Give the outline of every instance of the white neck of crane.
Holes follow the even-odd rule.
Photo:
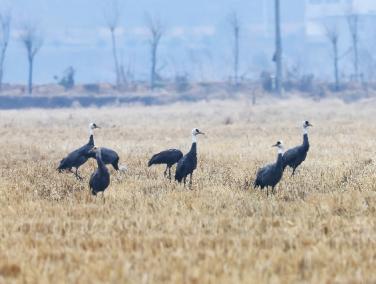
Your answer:
[[[90,136],[94,134],[94,132],[91,126],[89,126],[89,134]]]
[[[283,147],[279,147],[278,150],[278,154],[284,154],[284,148]]]
[[[303,127],[303,135],[306,134],[308,134],[308,127]]]
[[[197,143],[197,136],[193,134],[192,135],[192,143]]]

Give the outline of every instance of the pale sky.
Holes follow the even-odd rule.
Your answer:
[[[273,70],[271,59],[274,51],[273,30],[273,0],[192,0],[188,1],[174,0],[118,0],[121,17],[120,27],[117,34],[120,57],[125,67],[133,73],[137,79],[146,80],[149,75],[149,56],[145,23],[147,13],[159,18],[166,30],[159,49],[161,74],[168,77],[186,72],[197,79],[226,79],[231,72],[232,39],[228,21],[229,14],[233,11],[237,12],[242,25],[240,49],[241,53],[240,72],[249,77],[257,77],[262,70]],[[36,58],[35,67],[35,83],[54,82],[53,76],[61,74],[67,67],[72,66],[76,69],[76,81],[81,82],[114,82],[113,65],[109,34],[105,28],[105,12],[107,0],[0,0],[0,10],[9,8],[12,12],[12,38],[6,59],[4,81],[14,83],[25,83],[27,76],[27,64],[25,51],[18,38],[20,27],[26,22],[38,23],[44,37],[44,44]],[[304,11],[304,0],[281,0],[282,20],[284,32],[284,55],[288,59],[302,65],[309,62],[303,35]],[[260,28],[267,26],[269,34],[260,34]],[[324,63],[329,58],[322,58]],[[315,57],[312,62],[318,62]]]
[[[242,36],[244,50],[250,42],[249,30],[252,22],[262,21],[262,14],[255,12],[261,2],[257,0],[194,0],[186,1],[158,0],[119,0],[121,19],[121,27],[118,31],[118,41],[121,57],[125,65],[140,79],[147,78],[148,74],[149,55],[145,32],[145,15],[148,13],[160,18],[166,29],[166,36],[162,39],[160,51],[162,72],[168,74],[185,72],[195,68],[195,73],[200,73],[202,77],[226,76],[224,71],[220,75],[214,70],[223,69],[207,65],[228,66],[231,56],[231,50],[230,33],[227,24],[228,13],[235,10],[244,25],[244,32]],[[71,65],[77,69],[77,80],[83,82],[113,81],[113,70],[111,52],[108,33],[104,27],[104,17],[103,12],[106,6],[106,0],[0,0],[1,9],[9,8],[12,12],[12,41],[9,47],[4,78],[4,82],[23,83],[27,77],[25,52],[17,37],[18,31],[24,22],[33,22],[38,24],[44,36],[44,44],[36,58],[35,69],[35,82],[40,83],[53,82],[53,75],[59,75],[66,68]],[[192,61],[196,62],[192,68]]]

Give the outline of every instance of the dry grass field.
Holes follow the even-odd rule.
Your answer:
[[[376,126],[376,100],[350,104],[334,101],[315,102],[302,100],[286,100],[253,106],[246,101],[222,101],[149,107],[133,106],[121,108],[6,111],[0,111],[0,239],[0,283],[296,283],[376,283]],[[92,160],[80,169],[85,180],[78,182],[71,173],[58,174],[55,169],[62,157],[88,140],[87,124],[92,121],[103,127],[95,133],[96,145],[116,149],[129,170],[122,175],[111,170],[111,185],[105,193],[105,199],[90,197],[88,190],[88,179],[97,164]],[[314,126],[309,133],[311,148],[307,159],[293,178],[288,169],[274,196],[265,197],[267,193],[251,188],[257,168],[276,159],[276,150],[270,146],[281,138],[287,148],[302,143],[301,122],[307,118]],[[190,132],[194,126],[207,133],[206,137],[199,137],[198,147],[199,165],[194,175],[193,191],[162,178],[164,167],[147,168],[148,158],[157,151],[173,147],[188,152],[191,142]]]

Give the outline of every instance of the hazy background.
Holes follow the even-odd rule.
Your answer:
[[[228,77],[231,71],[232,34],[228,23],[229,13],[237,12],[241,23],[240,58],[240,73],[250,78],[258,78],[262,70],[273,70],[272,58],[274,51],[274,0],[214,0],[198,1],[143,0],[135,1],[119,1],[120,13],[120,26],[117,32],[120,58],[126,68],[133,73],[136,79],[143,80],[148,78],[149,55],[145,25],[146,13],[158,17],[165,27],[166,33],[161,41],[160,52],[160,62],[164,66],[160,74],[170,76],[176,73],[188,72],[196,80],[222,80]],[[76,82],[112,82],[114,77],[110,35],[105,25],[104,11],[108,1],[92,0],[0,0],[0,7],[10,9],[12,13],[12,38],[5,64],[4,82],[21,83],[27,79],[27,63],[24,48],[18,40],[18,30],[24,21],[35,21],[43,32],[44,44],[36,59],[34,80],[36,84],[53,82],[53,75],[59,74],[71,64],[76,70]],[[324,78],[331,74],[330,46],[320,29],[326,18],[336,18],[343,31],[340,38],[340,51],[345,53],[351,44],[347,39],[345,15],[351,9],[358,9],[364,19],[361,27],[360,40],[361,68],[365,73],[374,59],[375,41],[376,33],[373,28],[376,8],[376,1],[368,0],[281,0],[282,36],[285,68],[297,67],[304,73],[313,73],[317,77]],[[351,54],[342,60],[342,76],[351,72]]]

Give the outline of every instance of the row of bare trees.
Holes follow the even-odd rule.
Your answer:
[[[358,53],[359,37],[359,16],[355,13],[349,13],[347,19],[351,43],[350,51],[340,54],[339,47],[339,42],[340,32],[336,25],[326,25],[326,34],[331,46],[333,55],[334,77],[335,84],[334,89],[338,91],[340,88],[339,65],[341,58],[345,57],[349,52],[353,52],[353,80],[358,81],[360,77],[359,70],[359,57]],[[107,0],[104,14],[107,27],[111,37],[112,52],[113,58],[116,87],[120,89],[126,86],[127,80],[123,63],[119,56],[117,32],[120,28],[121,16],[118,0]],[[158,52],[161,41],[165,33],[165,27],[158,18],[148,15],[146,18],[146,26],[149,34],[149,38],[148,42],[150,55],[150,88],[154,90],[161,78],[160,73],[161,69],[158,58]],[[43,38],[37,25],[28,22],[21,27],[19,38],[26,50],[28,65],[28,76],[27,91],[31,94],[33,90],[33,74],[35,58],[43,44]],[[229,17],[229,24],[232,36],[232,73],[233,83],[236,87],[240,82],[239,70],[240,54],[241,24],[236,12],[232,12]],[[11,17],[9,12],[0,13],[0,90],[1,92],[4,70],[4,63],[10,39]],[[276,52],[274,57],[277,66],[276,71],[276,88],[278,91],[281,87],[282,65],[281,60],[282,56],[281,39],[279,21],[279,0],[275,0],[276,14]]]
[[[116,32],[119,28],[119,24],[121,16],[119,11],[121,10],[119,6],[119,2],[116,0],[110,0],[107,4],[107,8],[104,13],[107,27],[111,35],[111,40],[114,65],[116,81],[116,87],[119,89],[123,88],[127,82],[124,70],[124,64],[119,60],[117,43]],[[164,34],[165,29],[160,20],[149,15],[147,15],[146,20],[147,28],[150,36],[148,41],[150,49],[150,88],[154,89],[160,76],[159,77],[158,70],[158,49],[161,39]]]
[[[123,63],[119,60],[117,43],[116,32],[120,27],[120,21],[121,17],[119,4],[118,0],[108,0],[104,14],[106,21],[106,25],[111,35],[111,39],[116,85],[120,89],[126,85],[127,81],[125,75]],[[146,15],[146,26],[149,36],[148,42],[150,55],[150,88],[153,89],[158,85],[158,81],[161,79],[160,70],[163,68],[158,66],[158,51],[162,37],[164,36],[166,30],[165,27],[159,18],[151,15]],[[240,41],[240,33],[241,27],[237,12],[232,12],[229,17],[229,23],[233,39],[233,50],[232,54],[233,66],[233,82],[236,87],[239,83],[240,78],[239,73]]]
[[[346,18],[351,42],[351,46],[348,50],[343,53],[340,53],[339,46],[339,42],[341,34],[339,29],[336,23],[328,24],[325,25],[326,33],[327,38],[331,46],[332,52],[333,63],[334,83],[334,90],[338,92],[340,88],[339,67],[339,61],[350,53],[352,53],[353,58],[352,62],[353,68],[353,73],[351,77],[352,80],[358,83],[361,76],[359,70],[359,15],[352,11],[348,13]]]
[[[117,40],[117,31],[120,27],[121,14],[120,13],[121,9],[117,0],[108,0],[106,3],[106,9],[104,9],[104,15],[107,27],[110,33],[116,86],[119,90],[127,85],[127,80],[124,69],[124,65],[119,58],[119,54]],[[27,93],[31,94],[33,90],[33,78],[35,58],[43,44],[43,36],[37,24],[31,22],[23,24],[20,30],[19,39],[25,48],[27,56],[28,68]],[[158,52],[161,40],[165,33],[165,28],[159,18],[148,15],[146,17],[146,26],[149,34],[149,38],[148,42],[150,54],[150,88],[154,90],[161,78],[160,71],[163,67],[159,67]],[[10,12],[0,12],[0,92],[3,85],[4,65],[6,54],[10,39],[11,23],[11,17]],[[239,49],[240,43],[240,33],[241,25],[237,14],[234,11],[229,18],[229,23],[233,37],[233,50],[232,54],[233,60],[233,83],[237,86],[239,82],[239,59],[240,53]]]
[[[351,41],[351,49],[340,55],[339,46],[339,38],[340,34],[336,24],[332,25],[326,25],[326,35],[331,45],[332,50],[334,79],[334,88],[337,92],[340,88],[339,61],[351,52],[353,55],[353,73],[351,77],[354,82],[359,82],[361,76],[359,72],[359,15],[351,10],[346,17]],[[158,48],[162,37],[165,31],[164,27],[159,19],[153,18],[150,15],[146,17],[146,25],[149,33],[150,63],[150,85],[151,89],[155,88],[160,78],[158,63]],[[118,60],[116,42],[116,35],[115,31],[119,23],[119,8],[117,0],[109,0],[112,11],[107,21],[107,25],[110,31],[111,35],[116,78],[116,83],[119,88],[126,83],[123,66]],[[275,12],[275,52],[273,58],[276,64],[275,85],[275,89],[278,95],[281,95],[283,82],[282,76],[283,72],[282,67],[282,46],[280,20],[280,0],[274,0]],[[231,30],[233,40],[232,63],[233,69],[232,80],[235,86],[238,86],[240,78],[239,73],[240,51],[240,41],[241,25],[237,13],[233,12],[229,18],[229,23]]]

